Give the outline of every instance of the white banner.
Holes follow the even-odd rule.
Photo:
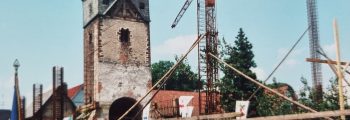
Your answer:
[[[193,96],[180,96],[179,99],[179,108],[180,106],[179,110],[180,114],[182,117],[183,118],[191,117],[192,116],[193,106],[188,106],[189,102],[192,100]]]
[[[150,104],[149,104],[144,108],[143,113],[142,119],[145,120],[149,120],[150,106]]]
[[[236,101],[235,113],[236,112],[238,112],[243,114],[244,115],[240,117],[236,117],[236,119],[246,119],[247,118],[249,103],[249,101]]]

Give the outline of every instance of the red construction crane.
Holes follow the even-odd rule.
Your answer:
[[[198,87],[199,97],[199,108],[200,114],[206,113],[207,114],[217,113],[220,108],[215,108],[219,103],[217,99],[218,92],[214,84],[218,79],[218,64],[210,57],[209,53],[216,55],[218,54],[217,45],[218,47],[218,34],[216,26],[216,0],[197,0],[197,28],[198,36],[205,35],[204,40],[201,41],[198,46],[198,86],[202,86],[202,82],[205,82],[204,91],[206,92],[205,101],[205,111],[203,111],[201,105],[202,101],[200,92],[202,87]],[[182,17],[193,0],[187,0],[171,26],[174,29]]]

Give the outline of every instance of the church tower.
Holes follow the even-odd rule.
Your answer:
[[[97,119],[110,120],[114,120],[118,118],[138,100],[151,88],[150,55],[150,32],[149,25],[150,21],[149,12],[149,0],[82,0],[83,6],[84,43],[84,82],[85,104],[93,104],[97,105],[96,112]],[[146,101],[143,101],[125,117],[127,118],[134,117],[137,112],[142,108]],[[141,114],[136,118],[141,120]]]

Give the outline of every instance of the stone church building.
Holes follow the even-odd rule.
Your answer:
[[[93,104],[97,103],[96,114],[96,119],[113,120],[119,117],[138,100],[151,88],[150,55],[150,31],[149,0],[82,0],[83,6],[84,43],[84,100],[85,104]],[[133,110],[125,117],[128,118],[134,117],[137,112],[142,108],[146,101],[143,101]],[[141,119],[141,113],[136,119]]]

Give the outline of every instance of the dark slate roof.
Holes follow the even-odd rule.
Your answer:
[[[10,110],[0,109],[0,120],[9,120],[10,118],[11,111]]]
[[[39,110],[44,110],[42,109],[48,105],[46,104],[48,104],[52,101],[53,97],[53,90],[52,89],[48,90],[49,91],[43,93],[42,96],[42,101],[43,105],[42,106]],[[37,113],[33,113],[33,103],[31,103],[30,102],[29,107],[26,107],[25,118],[31,118]],[[73,102],[68,95],[69,94],[65,94],[63,95],[64,99],[65,99],[69,102],[67,103],[70,104],[75,108],[76,108],[75,104]]]
[[[138,12],[142,17],[144,20],[149,21],[150,21],[149,14],[147,13],[141,12],[141,11],[138,6],[139,6],[138,2],[139,4],[140,0],[130,0]],[[111,8],[117,4],[119,0],[114,0],[114,1],[110,3],[110,5],[101,13],[104,15],[106,15],[107,12],[111,10]],[[147,4],[149,3],[144,3]],[[146,9],[148,9],[147,7]]]

